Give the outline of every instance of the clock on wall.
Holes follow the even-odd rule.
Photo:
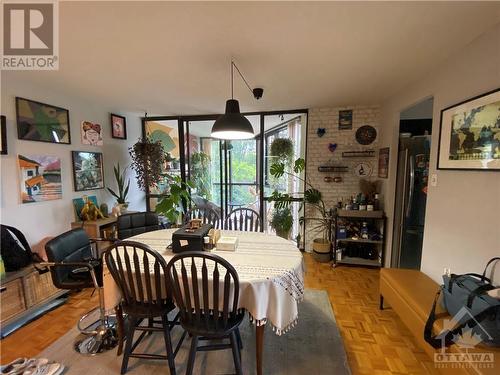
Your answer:
[[[377,136],[377,130],[372,126],[368,125],[364,125],[357,129],[355,136],[357,142],[362,145],[369,145],[374,142]]]

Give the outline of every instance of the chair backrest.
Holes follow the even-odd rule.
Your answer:
[[[83,228],[76,228],[61,234],[47,242],[45,246],[48,261],[57,263],[66,262],[78,262],[87,261],[92,258],[91,243],[87,234]],[[50,267],[52,279],[55,286],[61,289],[72,289],[77,286],[68,284],[68,279],[72,271],[76,267],[71,267]]]
[[[130,237],[136,235],[151,231],[154,231],[160,229],[158,217],[157,213],[151,212],[140,212],[134,213],[126,214],[119,216],[117,220],[117,226],[118,238],[122,240]]]
[[[123,302],[123,308],[126,313],[133,311],[136,308],[143,310],[148,307],[152,308],[163,306],[167,300],[171,300],[170,293],[167,287],[166,269],[167,264],[164,258],[156,251],[144,244],[132,241],[118,241],[104,252],[104,259],[108,269],[121,291]]]
[[[258,232],[262,230],[262,225],[260,216],[257,212],[252,209],[248,208],[237,208],[232,211],[226,216],[224,229],[233,230]]]
[[[186,216],[186,224],[191,219],[201,219],[203,224],[212,224],[213,228],[220,229],[222,228],[221,220],[219,215],[213,208],[209,207],[200,208],[196,207],[189,211]]]
[[[230,317],[238,314],[239,280],[237,272],[229,262],[217,255],[203,252],[186,252],[174,256],[167,265],[168,284],[180,313],[181,320],[185,323],[207,324],[211,320],[215,320],[216,326],[219,322],[225,325]]]

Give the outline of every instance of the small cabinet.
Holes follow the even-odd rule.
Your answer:
[[[1,318],[0,322],[2,323],[6,321],[10,318],[26,310],[26,306],[23,285],[22,278],[16,278],[12,280],[7,282],[0,285],[0,294]]]

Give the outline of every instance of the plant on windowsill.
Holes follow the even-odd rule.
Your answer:
[[[116,203],[122,208],[127,209],[128,207],[127,197],[128,195],[130,184],[130,179],[125,180],[125,173],[128,167],[125,167],[122,172],[119,162],[114,168],[114,174],[116,183],[118,188],[117,192],[108,187],[107,188],[108,192],[116,198]]]
[[[290,238],[290,234],[293,224],[293,219],[290,207],[283,208],[276,208],[273,213],[270,223],[271,227],[275,230],[277,235],[283,238],[288,240]]]
[[[309,230],[315,232],[321,232],[322,236],[313,240],[313,249],[316,261],[329,261],[331,254],[331,244],[330,239],[331,227],[333,219],[322,198],[321,192],[312,186],[310,182],[300,177],[300,173],[305,170],[305,160],[301,158],[294,161],[292,168],[288,168],[284,162],[277,162],[271,165],[270,172],[272,176],[278,178],[287,175],[304,183],[305,189],[303,196],[303,202],[309,206],[316,212],[317,216],[300,217],[301,224],[308,223],[312,224]],[[275,190],[272,194],[269,200],[274,202],[275,207],[278,209],[286,208],[290,206],[294,199],[300,197],[302,193],[282,193]]]
[[[194,184],[190,181],[184,182],[180,176],[175,176],[167,175],[166,177],[169,181],[169,187],[170,191],[168,196],[163,197],[158,203],[155,210],[158,214],[162,214],[168,219],[171,224],[176,225],[180,223],[183,217],[187,212],[186,208],[192,200],[189,190],[194,188]]]

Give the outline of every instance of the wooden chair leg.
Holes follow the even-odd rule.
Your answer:
[[[230,333],[230,338],[232,350],[234,362],[235,367],[237,375],[242,375],[240,351],[239,351],[237,335],[235,331],[234,331]]]
[[[125,350],[124,350],[122,363],[121,372],[122,375],[126,373],[127,372],[129,357],[131,353],[131,349],[132,347],[135,329],[138,320],[129,316],[128,326],[127,329]]]
[[[120,356],[123,352],[123,347],[125,335],[123,311],[121,305],[119,305],[115,308],[115,312],[117,321],[117,331],[118,337],[117,352],[117,356]]]
[[[174,355],[172,346],[170,330],[169,325],[170,324],[168,320],[167,316],[162,316],[163,331],[167,354],[168,363],[171,375],[176,375],[176,371],[174,359]]]
[[[186,371],[186,375],[192,375],[194,367],[194,365],[196,354],[198,342],[198,336],[193,334],[192,338],[190,351],[189,356],[188,363]]]
[[[384,309],[384,298],[381,294],[380,296],[379,305],[379,309],[382,310]]]

